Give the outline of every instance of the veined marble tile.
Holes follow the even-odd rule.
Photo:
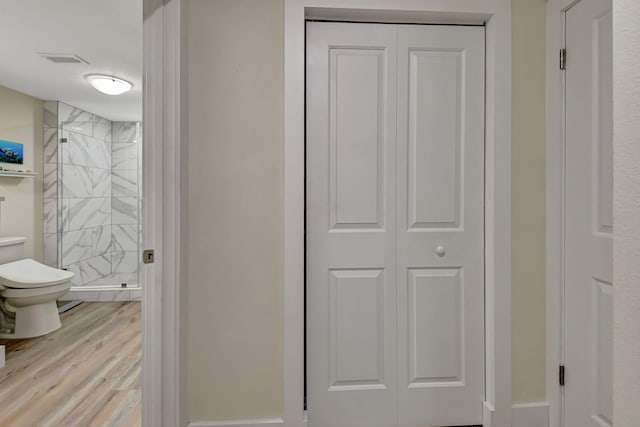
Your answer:
[[[43,194],[45,199],[58,199],[58,189],[57,185],[58,181],[58,165],[55,163],[45,163],[43,171],[43,184],[44,190]]]
[[[127,283],[127,288],[134,288],[139,285],[138,276],[138,272],[133,272],[131,273],[113,273],[111,279],[112,283],[115,283],[121,286],[123,283]]]
[[[78,166],[83,166],[107,169],[111,169],[111,145],[109,142],[81,134],[69,132],[68,142],[63,149],[63,162]]]
[[[89,145],[87,140],[91,137],[73,132],[63,131],[62,134],[62,138],[68,141],[60,144],[59,149],[61,152],[61,163],[87,167],[92,166],[90,156],[88,151],[89,149]]]
[[[58,231],[56,239],[57,241],[57,248],[58,268],[61,268],[62,264],[62,259],[61,261],[62,253],[62,231]]]
[[[138,162],[137,153],[137,145],[126,143],[117,143],[113,142],[111,146],[112,152],[112,168],[115,170],[136,170]]]
[[[93,248],[93,230],[89,229],[85,230],[81,230],[62,232],[62,265],[70,265],[94,257]]]
[[[92,179],[93,189],[92,193],[93,197],[111,197],[112,193],[112,180],[111,169],[92,168]]]
[[[89,136],[93,135],[93,125],[92,114],[64,103],[60,102],[58,110],[58,120],[60,128],[69,131],[78,133]]]
[[[54,128],[58,127],[58,101],[44,101],[44,125],[48,127]]]
[[[61,122],[87,121],[92,121],[91,113],[75,107],[63,102],[58,102],[58,121]]]
[[[131,289],[130,292],[130,301],[138,301],[142,299],[142,290],[140,284],[139,284],[137,289]]]
[[[70,219],[69,212],[70,207],[71,203],[71,199],[64,199],[60,198],[58,201],[58,214],[59,230],[60,232],[64,231],[68,231],[70,229],[69,220]],[[59,243],[61,243],[61,239],[59,239]]]
[[[61,129],[68,131],[71,133],[79,134],[91,137],[93,133],[93,122],[90,120],[86,121],[69,121],[61,122]]]
[[[136,170],[115,170],[114,168],[112,176],[112,197],[138,197],[137,178],[138,174]]]
[[[134,289],[138,287],[138,277],[136,273],[112,273],[112,274],[103,278],[97,280],[93,282],[89,285],[93,287],[115,287],[123,289]],[[122,284],[127,284],[126,288],[122,288]]]
[[[69,143],[70,137],[70,133],[66,131],[59,130],[58,137],[58,158],[57,162],[63,164],[71,164],[70,155]],[[68,142],[61,142],[65,140]]]
[[[112,251],[138,251],[138,234],[137,225],[112,225]]]
[[[103,288],[107,287],[110,288],[114,288],[116,287],[122,289],[121,283],[117,277],[113,273],[109,275],[92,282],[90,286],[98,288],[98,287]]]
[[[63,264],[63,269],[67,270],[73,273],[74,275],[71,280],[72,286],[73,287],[82,285],[82,279],[80,265],[78,262],[77,264],[73,264],[65,266]]]
[[[112,166],[112,160],[111,143],[108,141],[91,138],[89,142],[90,143],[89,150],[90,157],[92,166],[98,168],[110,169]]]
[[[115,273],[137,273],[139,265],[138,264],[139,255],[137,251],[123,252],[117,252],[113,251],[112,254],[112,271]]]
[[[127,289],[99,289],[102,287],[111,287],[108,285],[99,285],[101,284],[94,285],[93,283],[90,285],[91,289],[85,289],[87,287],[73,288],[59,300],[64,301],[74,301],[97,302],[131,301],[131,290]],[[139,297],[134,300],[140,299]]]
[[[75,198],[73,199],[63,199],[63,216],[62,220],[66,231],[90,228],[107,225],[111,222],[111,198]]]
[[[130,301],[130,291],[127,289],[123,289],[121,290],[105,290],[97,292],[97,301],[100,302]]]
[[[137,198],[114,198],[111,199],[112,213],[112,224],[126,224],[137,225],[138,221],[137,212],[138,214],[138,205]]]
[[[44,163],[58,163],[58,129],[55,127],[44,127]]]
[[[112,122],[112,142],[131,143],[136,142],[137,131],[137,127],[136,122]]]
[[[96,115],[92,115],[93,121],[93,131],[92,136],[95,138],[105,140],[110,142],[111,140],[112,129],[112,125],[111,121]]]
[[[44,233],[44,264],[52,267],[57,268],[58,266],[58,233]]]
[[[62,165],[62,197],[69,198],[92,197],[93,191],[93,186],[90,168],[86,167],[69,165]]]
[[[92,228],[93,236],[93,255],[103,255],[111,250],[112,242],[112,235],[111,226],[107,224],[107,226]]]
[[[104,255],[95,257],[79,262],[81,280],[82,286],[90,285],[91,282],[109,276],[111,273],[111,261],[109,255]]]
[[[57,233],[58,229],[58,208],[57,199],[45,199],[43,207],[44,209],[43,215],[44,219],[44,233]]]

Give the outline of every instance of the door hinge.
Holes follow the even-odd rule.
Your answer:
[[[567,49],[563,48],[561,49],[560,50],[560,57],[559,55],[560,61],[560,68],[561,70],[565,70],[566,68],[566,50]]]
[[[564,365],[560,365],[559,368],[559,384],[560,386],[564,386],[565,384],[565,367]]]
[[[146,249],[148,250],[144,250],[142,256],[144,265],[145,264],[150,264],[154,263],[154,250],[152,249]]]

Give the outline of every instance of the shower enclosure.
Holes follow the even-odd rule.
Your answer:
[[[100,291],[101,299],[126,299],[132,294],[121,291],[140,288],[141,198],[141,127],[139,122],[113,122],[61,102],[45,102],[45,263],[75,272],[71,294],[81,295],[81,299],[92,299],[90,291]]]

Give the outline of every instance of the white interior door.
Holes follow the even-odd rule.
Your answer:
[[[398,151],[397,215],[398,245],[398,397],[400,426],[442,426],[481,424],[482,416],[484,349],[484,86],[484,27],[400,26],[398,33]]]
[[[307,208],[307,350],[308,406],[310,427],[387,427],[396,425],[396,232],[395,228],[396,138],[396,27],[392,25],[309,23],[307,33]]]
[[[566,12],[566,43],[567,55],[566,78],[566,177],[565,246],[564,348],[566,369],[564,390],[565,408],[565,425],[569,427],[610,426],[612,418],[612,209],[613,177],[612,144],[613,134],[612,93],[612,25],[611,0],[582,0]]]
[[[307,28],[307,177],[306,200],[307,222],[307,365],[309,426],[314,427],[376,427],[481,424],[483,392],[484,245],[483,241],[484,163],[484,29],[480,27],[455,27],[378,24],[308,23]]]

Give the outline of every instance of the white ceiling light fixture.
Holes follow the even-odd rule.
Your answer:
[[[109,95],[120,95],[132,89],[133,84],[120,78],[114,76],[97,74],[90,74],[85,77],[89,84],[102,93]]]

